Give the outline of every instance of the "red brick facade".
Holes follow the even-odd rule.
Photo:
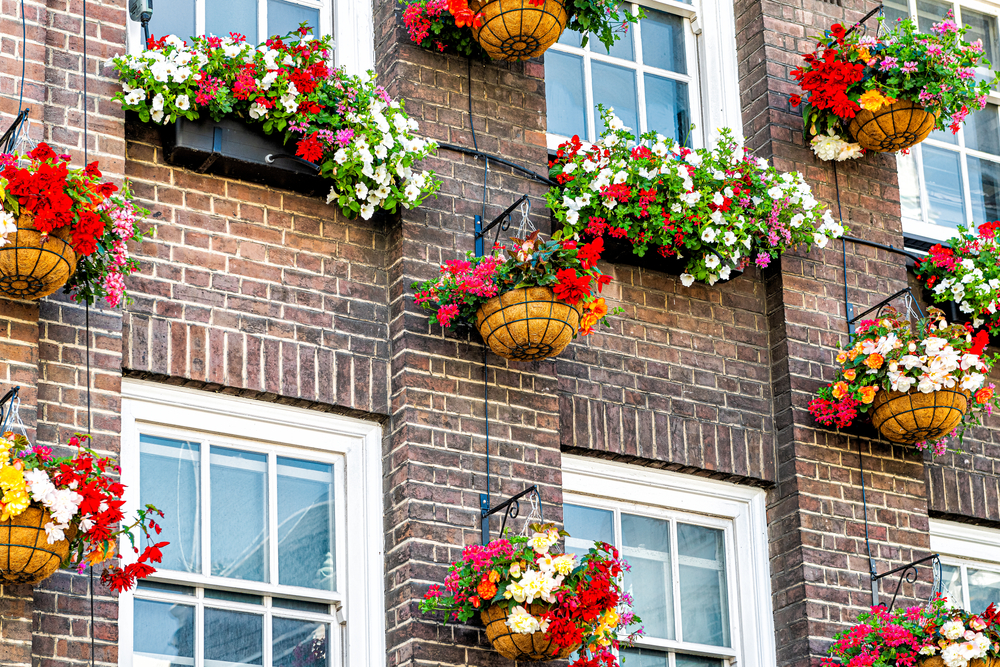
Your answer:
[[[493,163],[483,193],[484,161],[444,149],[425,162],[444,182],[439,196],[413,211],[349,221],[321,199],[197,173],[166,163],[157,129],[129,120],[109,99],[116,86],[103,69],[107,58],[126,49],[124,1],[88,3],[89,151],[106,173],[130,178],[142,203],[158,214],[156,236],[140,247],[142,270],[128,282],[135,302],[122,311],[90,309],[93,431],[98,448],[117,454],[121,431],[120,378],[128,376],[346,414],[383,423],[386,665],[501,665],[477,626],[442,626],[418,613],[415,603],[465,546],[479,540],[479,494],[486,490],[483,385],[488,391],[493,498],[539,484],[547,518],[562,519],[562,453],[608,458],[767,488],[773,613],[779,666],[816,666],[832,635],[870,601],[859,466],[863,455],[872,551],[881,572],[929,553],[929,515],[1000,526],[998,422],[979,431],[965,454],[926,464],[898,446],[816,428],[805,408],[812,391],[832,374],[833,348],[845,338],[844,281],[852,303],[862,309],[907,284],[901,256],[848,243],[844,259],[839,243],[807,254],[789,254],[765,271],[752,270],[724,284],[683,288],[675,276],[626,265],[609,265],[611,298],[625,310],[610,329],[576,342],[555,360],[520,365],[489,355],[484,379],[482,343],[476,334],[445,334],[413,303],[411,285],[472,248],[473,218],[485,205],[488,219],[526,192],[539,204],[546,187]],[[735,9],[744,133],[750,146],[781,169],[803,171],[824,203],[841,210],[853,236],[901,246],[902,237],[894,157],[881,155],[833,168],[816,160],[802,139],[801,116],[787,104],[795,86],[788,73],[815,34],[833,22],[858,18],[872,3],[736,0]],[[462,146],[479,149],[546,172],[544,62],[471,64],[409,45],[394,1],[376,1],[376,60],[381,79],[431,138]],[[22,417],[40,443],[54,445],[87,426],[85,310],[59,295],[36,302],[0,301],[0,390],[21,385]],[[26,56],[25,104],[32,107],[33,134],[82,159],[82,3],[26,0],[27,45],[20,43],[20,2],[4,0],[0,28],[0,110],[6,123],[16,112],[22,54]],[[94,633],[97,663],[117,664],[117,603],[98,583],[91,629],[88,577],[62,572],[38,586],[0,589],[0,666],[87,664]],[[534,223],[547,230],[548,213],[535,205]],[[902,593],[927,597],[929,584]]]

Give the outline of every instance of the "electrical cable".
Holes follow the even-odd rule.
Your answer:
[[[24,0],[20,0],[22,31],[21,53],[22,59],[22,69],[19,93],[19,99],[18,114],[20,114],[23,106],[23,94],[25,79],[26,55],[26,20],[24,8]]]

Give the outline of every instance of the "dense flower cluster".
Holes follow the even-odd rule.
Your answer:
[[[305,26],[282,39],[275,37],[254,48],[242,35],[196,37],[190,46],[174,35],[149,42],[149,48],[138,56],[127,55],[113,58],[123,89],[114,96],[126,110],[136,111],[144,122],[170,123],[181,117],[195,121],[203,111],[216,120],[231,114],[259,124],[265,133],[284,133],[286,141],[295,142],[297,156],[319,165],[321,175],[332,180],[328,202],[335,201],[347,213],[369,219],[377,209],[393,210],[418,206],[441,185],[429,171],[416,172],[413,165],[436,148],[435,142],[414,136],[418,124],[407,116],[401,103],[376,84],[373,72],[357,78],[327,64],[333,49],[330,36],[313,39]]]
[[[118,526],[125,518],[122,510],[125,487],[114,478],[120,471],[112,459],[100,456],[82,444],[89,436],[74,436],[68,444],[77,451],[72,457],[55,457],[49,447],[30,444],[25,437],[8,432],[0,436],[0,522],[15,519],[33,504],[49,512],[50,520],[43,526],[49,545],[64,540],[70,541],[69,564],[75,564],[80,569],[117,558],[118,538],[128,537],[138,558],[123,568],[115,564],[109,565],[102,575],[102,582],[117,592],[130,589],[137,580],[156,572],[152,564],[162,561],[161,549],[169,543],[156,541],[152,536],[161,530],[154,518],[163,514],[151,506],[139,510],[137,520],[130,525]],[[144,534],[146,545],[140,554],[132,533],[137,527]]]
[[[987,376],[996,360],[983,354],[989,338],[983,330],[973,336],[972,327],[947,323],[940,310],[931,307],[929,317],[914,327],[889,307],[883,317],[859,322],[851,348],[838,352],[836,360],[840,367],[834,380],[819,390],[809,406],[810,411],[819,423],[829,426],[847,427],[860,415],[869,411],[879,391],[932,393],[944,389],[962,391],[973,397],[963,421],[954,432],[934,443],[923,442],[916,445],[919,449],[931,448],[935,455],[943,454],[950,438],[957,434],[960,438],[970,423],[979,423],[979,412],[992,410],[997,401],[994,385],[986,383]]]
[[[947,127],[956,133],[968,114],[984,108],[988,92],[997,85],[995,80],[976,81],[976,68],[989,68],[981,40],[971,43],[961,40],[967,28],[959,28],[950,13],[945,20],[932,26],[930,34],[920,34],[911,18],[901,19],[879,38],[856,30],[848,34],[843,25],[836,24],[818,39],[817,52],[803,56],[805,64],[792,71],[792,76],[799,80],[804,96],[792,95],[790,100],[793,107],[803,103],[804,122],[814,151],[822,160],[844,160],[859,157],[863,152],[859,145],[848,140],[847,127],[860,110],[876,111],[887,105],[903,100],[918,104],[936,115],[938,130]]]
[[[466,622],[479,610],[492,605],[502,605],[508,612],[507,625],[513,632],[524,634],[543,632],[559,648],[580,649],[570,667],[614,667],[619,664],[615,653],[622,643],[617,638],[641,622],[632,612],[630,596],[621,589],[621,576],[628,566],[613,545],[598,542],[582,558],[570,553],[550,553],[561,537],[568,535],[549,524],[532,524],[533,536],[497,539],[485,546],[473,545],[464,549],[460,560],[453,563],[444,582],[444,590],[433,585],[419,605],[424,613],[442,610],[450,613],[445,619]],[[533,614],[530,609],[532,604],[539,604],[546,611]],[[624,644],[631,643],[642,631],[637,629]]]
[[[550,176],[560,184],[550,189],[546,199],[556,219],[564,224],[563,233],[627,239],[640,257],[652,246],[663,256],[690,257],[681,281],[687,287],[697,280],[713,284],[752,264],[765,268],[777,255],[794,246],[827,245],[828,239],[841,237],[845,230],[814,198],[810,188],[799,173],[781,173],[763,160],[747,154],[726,128],[714,148],[691,150],[653,132],[645,133],[635,145],[631,131],[610,109],[601,108],[606,128],[598,144],[587,147],[576,137],[560,146],[550,168]]]
[[[607,324],[608,309],[604,299],[598,295],[612,279],[600,271],[596,264],[603,250],[603,239],[596,239],[588,243],[581,243],[574,237],[564,237],[559,231],[548,241],[542,240],[536,231],[524,240],[513,238],[509,257],[505,256],[506,246],[497,246],[490,255],[478,258],[469,253],[467,260],[449,260],[441,267],[439,278],[413,283],[412,287],[417,290],[416,303],[436,313],[437,322],[446,329],[459,320],[474,324],[478,308],[492,298],[508,290],[523,287],[550,287],[559,299],[582,310],[579,333],[587,336],[598,323]]]
[[[957,234],[944,245],[937,244],[930,248],[927,258],[917,262],[914,272],[924,283],[936,302],[956,302],[960,311],[970,316],[975,327],[986,325],[991,333],[1000,333],[1000,243],[997,238],[1000,221],[980,224],[975,233],[970,229],[960,225]]]
[[[883,606],[872,607],[870,611],[859,615],[858,624],[838,634],[828,652],[838,661],[826,658],[823,667],[914,667],[930,656],[940,656],[946,667],[969,667],[974,661],[1000,657],[1000,613],[992,603],[982,614],[970,614],[959,609],[951,608],[945,599],[938,597],[925,609],[914,607],[889,611]]]
[[[66,227],[71,230],[70,243],[78,257],[77,270],[66,285],[66,291],[72,293],[77,301],[92,304],[103,296],[111,307],[115,307],[127,299],[124,279],[138,268],[138,262],[129,256],[127,241],[141,241],[146,234],[135,223],[150,212],[135,206],[128,183],[120,190],[112,183],[104,181],[97,162],[91,163],[81,170],[69,168],[69,155],[56,155],[47,144],[41,143],[23,159],[13,154],[0,154],[0,253],[17,229],[18,217],[25,213],[32,215],[32,224],[38,231],[47,234]]]

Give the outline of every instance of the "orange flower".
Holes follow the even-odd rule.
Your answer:
[[[862,403],[871,404],[873,401],[878,388],[877,386],[867,386],[859,388],[859,391],[862,396]]]
[[[846,382],[841,381],[834,384],[832,391],[834,398],[838,399],[842,399],[848,392],[848,386]]]
[[[853,381],[856,377],[856,369],[848,369],[844,371],[844,377],[849,381]]]
[[[592,328],[599,322],[599,318],[591,312],[585,313],[581,319],[579,333],[582,335],[588,335],[592,332]]]
[[[496,594],[498,589],[495,583],[491,582],[487,577],[484,577],[476,588],[477,592],[482,599],[487,600],[492,600]]]
[[[469,599],[473,606],[473,607],[478,609],[480,606],[481,602],[480,598],[476,596],[473,596],[469,598]]]
[[[597,298],[587,304],[587,308],[599,319],[604,317],[608,314],[608,309],[604,298]]]
[[[501,577],[500,573],[495,569],[490,571],[488,577],[489,581],[494,583],[498,583]]]
[[[976,401],[980,404],[984,404],[990,400],[993,396],[995,390],[991,387],[983,387],[976,392],[975,397]]]
[[[846,362],[848,357],[847,351],[842,351],[838,353],[836,359],[837,363],[842,364]]]
[[[867,357],[863,363],[873,370],[880,368],[884,362],[884,357],[877,353],[872,353]]]

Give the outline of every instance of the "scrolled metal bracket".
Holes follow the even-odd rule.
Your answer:
[[[499,225],[494,238],[494,246],[499,238],[500,231],[507,231],[510,227],[513,213],[523,202],[527,202],[530,211],[530,200],[526,193],[507,208],[507,209],[485,227],[483,225],[483,218],[480,214],[475,216],[475,253],[476,257],[482,257],[484,254],[484,238],[487,233]]]
[[[916,582],[918,573],[917,566],[929,562],[931,562],[935,568],[940,568],[940,559],[939,554],[934,554],[901,566],[888,571],[882,574],[871,574],[872,588],[872,606],[879,606],[879,581],[894,574],[899,574],[895,589],[887,610],[892,610],[903,582],[911,584]]]
[[[541,516],[542,511],[541,504],[541,497],[537,485],[533,485],[527,489],[492,508],[489,507],[489,494],[480,494],[481,517],[482,545],[489,544],[489,517],[502,511],[504,512],[500,530],[500,537],[504,535],[505,527],[508,519],[518,518],[520,510],[520,499],[532,493],[536,496],[541,521],[545,521]]]
[[[0,400],[0,436],[6,431],[7,424],[14,412],[18,397],[20,386],[13,386]]]

